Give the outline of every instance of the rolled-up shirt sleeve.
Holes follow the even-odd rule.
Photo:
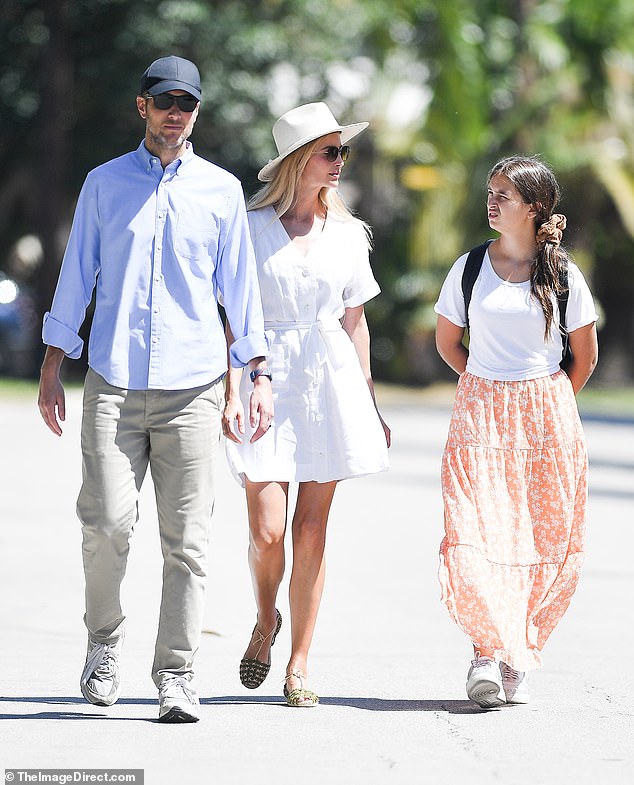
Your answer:
[[[264,323],[261,300],[254,254],[249,231],[245,204],[241,188],[237,186],[229,199],[227,214],[221,232],[216,273],[219,300],[224,307],[234,340],[230,350],[230,359],[233,367],[244,367],[253,358],[268,355],[269,343],[264,331]]]
[[[93,180],[89,175],[80,193],[69,238],[63,260],[55,293],[50,311],[45,314],[43,323],[42,338],[45,344],[59,348],[69,357],[73,359],[79,358],[82,352],[84,343],[79,334],[79,330],[84,321],[87,307],[90,302],[99,270],[99,223],[96,188]]]

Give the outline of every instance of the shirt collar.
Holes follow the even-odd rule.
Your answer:
[[[157,157],[148,151],[145,145],[145,141],[143,139],[135,152],[135,156],[145,171],[149,173],[154,166],[161,166],[160,161]],[[194,157],[193,145],[187,140],[185,152],[182,155],[169,165],[177,174],[181,165],[189,163]]]

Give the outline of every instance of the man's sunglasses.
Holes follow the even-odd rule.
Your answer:
[[[150,96],[153,100],[155,107],[160,110],[169,110],[175,102],[181,112],[190,113],[194,111],[199,102],[194,96],[188,94],[182,95],[174,95],[168,92]]]
[[[340,155],[343,162],[348,159],[350,152],[350,147],[347,145],[343,145],[338,147],[333,145],[334,146],[327,146],[322,150],[316,151],[325,157],[328,162],[335,162]]]

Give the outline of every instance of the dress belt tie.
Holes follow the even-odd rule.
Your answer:
[[[265,321],[265,330],[270,341],[274,336],[269,333],[275,333],[287,331],[308,332],[306,373],[314,379],[328,358],[335,370],[342,367],[349,356],[347,344],[342,341],[344,332],[340,321],[335,318],[310,322],[280,321]]]

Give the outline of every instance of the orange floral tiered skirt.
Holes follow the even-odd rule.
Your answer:
[[[519,671],[540,667],[543,645],[567,609],[578,582],[583,559],[587,494],[587,448],[569,378],[561,371],[552,376],[517,382],[489,381],[464,372],[459,381],[442,466],[445,536],[441,544],[439,576],[443,600],[455,622],[475,644],[495,651],[495,656]]]

